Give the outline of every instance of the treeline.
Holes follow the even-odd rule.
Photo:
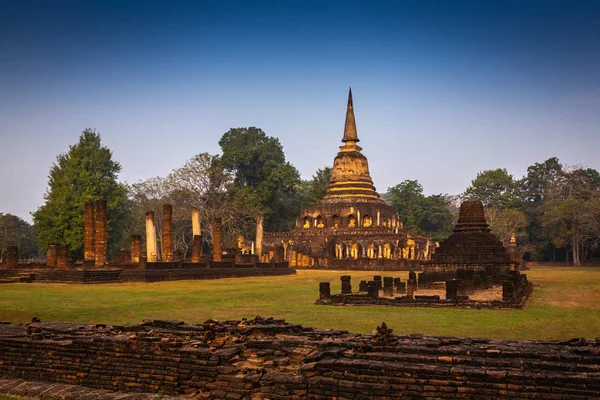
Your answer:
[[[34,257],[50,243],[68,244],[73,257],[81,258],[83,254],[83,207],[86,202],[107,198],[109,210],[109,250],[114,256],[120,248],[129,248],[129,235],[145,232],[145,211],[155,209],[157,233],[160,238],[162,203],[173,204],[173,237],[175,250],[188,254],[191,248],[191,207],[198,207],[202,216],[202,240],[207,245],[212,239],[211,222],[216,215],[222,218],[225,247],[235,247],[240,236],[253,237],[256,215],[265,215],[265,231],[284,231],[292,228],[301,208],[316,203],[325,194],[332,172],[330,167],[319,168],[310,180],[301,180],[297,169],[287,161],[280,141],[255,127],[230,129],[219,141],[222,155],[199,153],[165,176],[154,177],[130,185],[118,182],[121,165],[113,159],[111,151],[101,144],[101,136],[92,129],[85,130],[68,152],[59,155],[50,171],[45,203],[33,213],[33,226],[10,214],[0,214],[0,250],[11,244],[19,245],[21,258]],[[600,175],[596,170],[580,167],[563,167],[555,157],[530,167],[525,177],[517,180],[504,169],[482,171],[461,195],[438,194],[425,196],[420,182],[408,180],[388,189],[382,197],[400,214],[406,228],[440,241],[450,236],[456,220],[458,208],[462,199],[478,199],[483,201],[492,231],[506,244],[513,234],[517,236],[520,245],[532,259],[552,260],[569,251],[575,264],[593,256],[600,239]]]
[[[561,259],[571,260],[575,266],[596,255],[600,241],[600,173],[595,169],[578,166],[563,166],[557,158],[553,157],[541,163],[536,163],[528,167],[526,176],[517,180],[504,169],[487,170],[479,173],[462,195],[463,199],[480,199],[486,207],[486,216],[494,233],[506,244],[513,233],[517,236],[519,245],[526,250],[528,257],[541,260],[557,260],[557,249]]]
[[[456,220],[459,205],[462,200],[481,200],[485,207],[486,217],[492,232],[507,246],[513,234],[527,259],[551,261],[567,261],[579,266],[583,261],[599,256],[600,230],[600,173],[594,169],[577,166],[564,166],[554,157],[540,163],[536,163],[528,167],[526,176],[516,179],[504,169],[487,170],[479,173],[464,192],[457,196],[442,194],[424,196],[422,186],[416,181],[407,180],[388,190],[384,197],[388,203],[398,211],[404,222],[404,227],[428,236],[437,241],[442,240],[450,235]]]

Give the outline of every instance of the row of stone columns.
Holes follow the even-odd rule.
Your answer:
[[[168,262],[173,261],[172,224],[172,206],[169,204],[163,204],[163,220],[161,240],[162,260]],[[157,258],[156,231],[154,217],[154,210],[146,211],[146,253],[148,262],[156,262]],[[192,232],[193,236],[192,249],[192,262],[199,262],[201,255],[201,225],[200,212],[195,206],[192,210]],[[213,223],[213,261],[221,261],[222,257],[222,229],[220,217],[215,217]],[[262,254],[262,244],[264,233],[264,217],[261,213],[257,218],[256,234],[255,253],[260,257]],[[139,257],[141,250],[141,243],[139,245],[140,251],[138,251],[138,244],[138,236],[133,234],[131,241],[131,252],[132,262],[139,262]],[[141,236],[139,240],[141,242]]]
[[[163,213],[161,241],[162,259],[165,263],[173,260],[172,223],[172,206],[169,204],[163,204]],[[146,211],[146,246],[147,262],[154,262],[158,261],[157,243],[157,238],[155,224],[155,214],[153,210]],[[193,236],[192,247],[192,262],[199,262],[202,250],[201,233],[201,220],[199,208],[192,207],[192,232]],[[213,230],[213,240],[215,243],[217,235],[219,239],[219,253],[220,255],[221,227],[220,218],[215,218]],[[133,263],[140,262],[137,249],[134,250],[134,245],[137,246],[137,237],[135,234],[132,238],[132,247],[131,251]],[[140,253],[141,251],[141,242],[140,244]]]

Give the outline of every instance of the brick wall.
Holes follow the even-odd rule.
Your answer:
[[[130,327],[42,322],[33,323],[23,326],[0,324],[0,376],[83,385],[95,388],[135,392],[161,392],[167,394],[188,394],[203,398],[352,399],[416,399],[421,398],[454,399],[482,398],[541,399],[588,399],[600,397],[600,341],[577,339],[566,341],[526,341],[454,338],[419,335],[394,335],[383,324],[374,335],[355,335],[340,331],[314,329],[271,319],[254,319],[220,323],[211,320],[197,326],[159,320]]]

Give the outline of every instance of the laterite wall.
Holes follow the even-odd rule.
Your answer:
[[[569,341],[524,341],[456,338],[418,335],[394,335],[385,327],[379,328],[376,335],[355,335],[344,332],[313,329],[270,319],[258,319],[249,321],[207,322],[200,325],[156,321],[128,327],[39,322],[24,326],[0,324],[0,377],[67,383],[112,390],[180,394],[184,393],[215,398],[328,399],[416,399],[420,398],[453,399],[481,398],[492,399],[588,399],[600,397],[600,341],[573,340]]]

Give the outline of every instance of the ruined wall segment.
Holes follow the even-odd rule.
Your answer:
[[[84,206],[84,262],[93,263],[95,260],[95,234],[96,236],[95,227],[95,223],[94,202],[86,202]]]
[[[314,329],[278,320],[257,317],[256,319],[223,322],[209,321],[195,326],[171,321],[152,321],[133,326],[88,325],[50,322],[35,322],[24,326],[0,324],[0,377],[78,384],[94,388],[132,392],[147,392],[203,398],[215,398],[344,399],[540,399],[579,400],[600,398],[600,363],[597,340],[574,339],[565,341],[497,340],[432,336],[419,334],[397,335],[382,322],[374,335],[356,335],[342,331]]]
[[[172,206],[169,204],[164,204],[163,207],[162,234],[161,247],[162,245],[162,262],[169,262],[173,261],[173,255],[172,232]]]
[[[131,238],[131,245],[130,250],[131,258],[130,262],[133,263],[139,263],[140,261],[141,254],[142,248],[142,239],[141,235],[131,235],[130,240]]]
[[[95,266],[102,267],[106,265],[107,249],[107,242],[108,238],[107,227],[108,223],[107,218],[107,204],[106,200],[99,200],[95,202],[96,213],[95,216]]]
[[[14,245],[9,245],[6,249],[6,265],[8,269],[16,269],[18,266],[18,246]]]
[[[213,261],[218,262],[222,260],[222,223],[220,217],[215,217],[213,221]]]

